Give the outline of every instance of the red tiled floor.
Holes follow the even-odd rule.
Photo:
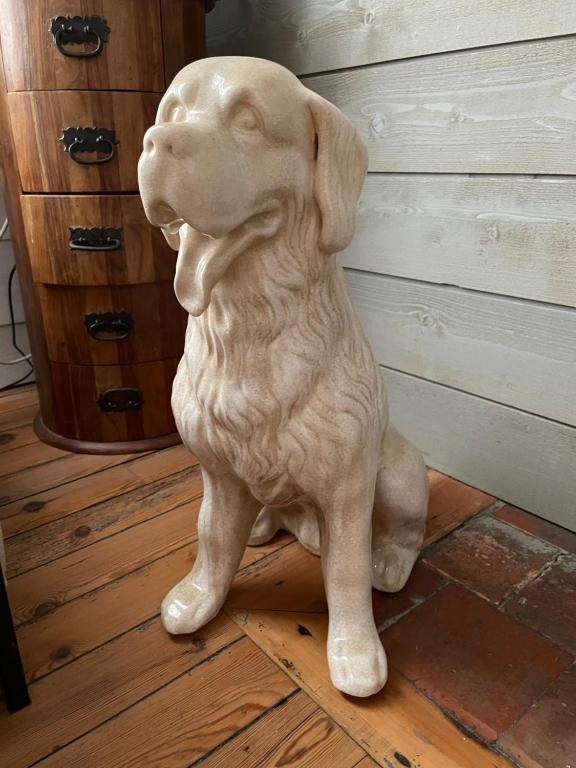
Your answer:
[[[562,676],[520,720],[499,742],[507,753],[527,768],[576,768],[576,667],[572,667],[570,671]]]
[[[525,624],[541,632],[576,656],[576,555],[564,555],[540,576],[515,595],[503,606],[503,610]]]
[[[453,713],[460,722],[472,728],[482,737],[492,741],[511,726],[516,719],[572,661],[571,656],[535,632],[503,614],[485,600],[454,584],[450,584],[416,608],[383,633],[383,640],[390,662],[440,705]]]
[[[519,509],[511,505],[507,505],[495,511],[493,516],[573,554],[576,554],[576,533],[570,531],[534,515]]]
[[[475,519],[450,535],[424,553],[424,561],[491,601],[497,604],[515,588],[528,578],[536,576],[540,570],[558,554],[558,549],[490,516],[486,516],[479,519]]]
[[[398,617],[418,604],[438,590],[446,581],[444,577],[421,562],[417,562],[411,575],[406,585],[399,593],[387,594],[373,590],[373,607],[376,624],[381,631],[391,624]]]

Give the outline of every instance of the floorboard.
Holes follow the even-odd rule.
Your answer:
[[[326,606],[319,559],[302,548],[288,533],[281,533],[265,546],[247,549],[226,605],[226,612],[192,636],[170,637],[162,628],[158,613],[163,595],[190,570],[196,553],[196,522],[203,494],[198,461],[180,445],[156,453],[106,457],[67,454],[37,442],[30,423],[38,404],[32,387],[0,397],[1,519],[8,561],[9,591],[32,700],[31,706],[12,716],[0,710],[1,761],[11,768],[188,768],[201,764],[207,768],[366,768],[412,765],[422,768],[501,768],[508,763],[461,733],[443,713],[394,669],[386,691],[369,702],[353,700],[334,691],[328,681],[325,654]],[[438,540],[495,501],[491,496],[431,470],[431,499],[427,543]],[[421,599],[416,585],[408,598],[398,598],[397,610],[407,610]],[[378,612],[389,617],[385,602],[396,599],[378,595]],[[431,577],[422,564],[415,580]],[[306,625],[312,635],[299,635],[298,624]]]

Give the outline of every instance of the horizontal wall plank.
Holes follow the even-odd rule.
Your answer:
[[[277,61],[299,74],[323,71],[390,60],[516,41],[556,36],[576,32],[576,6],[572,0],[550,0],[545,5],[539,0],[510,0],[503,2],[488,0],[375,0],[362,4],[354,0],[227,0],[218,4],[207,18],[208,47],[211,55],[252,55]]]
[[[368,147],[371,171],[576,174],[576,36],[461,52],[372,66],[356,70],[303,78],[304,84],[336,104],[354,123]]]
[[[340,256],[343,266],[393,275],[571,306],[576,306],[576,179],[491,176],[396,174],[369,174],[361,194],[357,232],[351,244]]]
[[[508,502],[576,531],[576,474],[575,470],[576,442],[576,429],[563,425],[436,384],[384,368],[384,375],[390,399],[392,420],[399,429],[422,450],[428,465],[492,494]]]
[[[393,368],[524,410],[576,426],[576,310],[366,273],[348,272],[347,277],[353,300],[379,363]]]

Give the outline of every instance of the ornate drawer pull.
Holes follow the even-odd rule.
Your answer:
[[[64,143],[64,151],[69,153],[71,158],[77,163],[86,165],[106,163],[113,159],[116,153],[115,147],[119,143],[116,137],[114,129],[90,127],[86,128],[76,127],[68,127],[63,130],[63,135],[58,139]],[[83,159],[77,154],[87,152],[107,152],[103,158]]]
[[[119,312],[93,313],[85,315],[84,322],[89,335],[95,340],[103,342],[116,342],[126,339],[130,334],[134,325],[133,317],[127,312],[121,311]]]
[[[110,30],[105,20],[98,16],[70,17],[59,16],[51,20],[50,30],[57,48],[66,57],[86,58],[93,57],[102,52],[103,42],[107,41]],[[95,43],[97,47],[87,51],[74,51],[64,46],[72,44]]]
[[[103,412],[118,412],[139,410],[142,406],[144,402],[142,392],[136,388],[111,388],[102,392],[98,395],[97,402]]]
[[[70,250],[101,251],[112,251],[120,249],[121,245],[121,229],[111,228],[108,227],[104,228],[96,227],[92,228],[70,227],[69,246]]]

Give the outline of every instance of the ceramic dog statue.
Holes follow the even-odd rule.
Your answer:
[[[138,170],[145,213],[178,252],[174,291],[189,315],[184,354],[173,385],[172,406],[181,438],[201,462],[205,491],[198,524],[198,555],[191,573],[172,589],[162,604],[162,620],[169,633],[192,633],[216,616],[224,602],[247,543],[264,543],[281,527],[292,531],[308,549],[321,554],[329,613],[328,660],[333,685],[354,696],[370,696],[386,683],[388,663],[372,615],[371,588],[395,592],[405,584],[423,542],[429,485],[421,455],[388,422],[386,397],[380,373],[352,305],[335,255],[351,241],[355,228],[357,200],[367,169],[367,150],[349,121],[335,107],[302,85],[287,69],[262,59],[226,57],[196,61],[180,71],[161,101],[155,125],[147,131]]]

